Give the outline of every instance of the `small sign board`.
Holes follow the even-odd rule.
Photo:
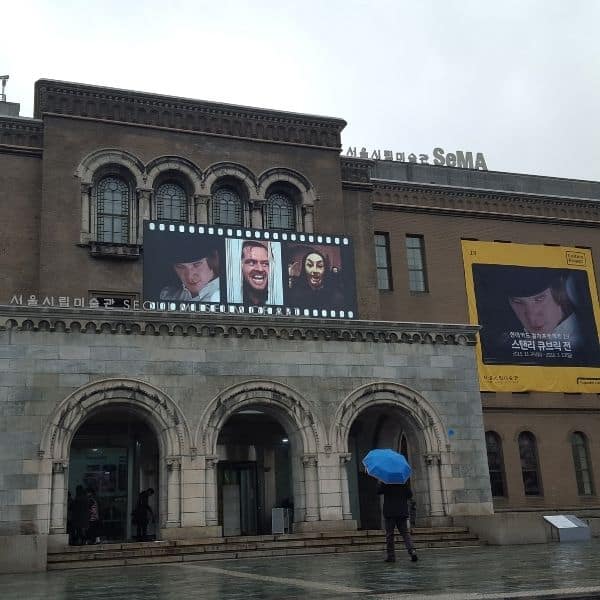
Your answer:
[[[591,531],[589,527],[584,521],[573,515],[547,515],[543,517],[545,521],[549,523],[552,527],[553,537],[557,536],[559,541],[562,542],[587,541],[591,539]]]

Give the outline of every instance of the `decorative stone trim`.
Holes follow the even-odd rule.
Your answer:
[[[141,252],[141,245],[137,244],[118,244],[103,242],[91,241],[89,244],[91,256],[97,258],[108,258],[121,259],[136,260],[140,258]]]
[[[372,188],[370,173],[371,168],[374,164],[374,161],[370,160],[345,157],[341,157],[341,171],[342,181],[345,183],[349,182],[353,183],[368,184]]]
[[[313,146],[339,151],[341,147],[341,132],[347,123],[342,119],[268,110],[144,93],[43,79],[36,82],[34,114],[38,119],[47,114],[52,114],[162,128],[196,132],[205,134]]]
[[[441,214],[449,216],[464,216],[529,222],[562,223],[577,226],[597,227],[600,222],[600,207],[597,200],[529,194],[518,194],[511,192],[467,189],[445,186],[373,180],[374,188],[372,197],[374,210],[387,211],[416,212]]]
[[[34,307],[15,305],[0,305],[0,330],[16,329],[20,331],[85,332],[136,335],[168,335],[295,340],[315,340],[353,342],[464,345],[474,346],[479,327],[475,325],[334,320],[330,319],[302,319],[290,317],[247,316],[222,314],[172,313],[141,311],[80,309],[49,307]]]
[[[43,122],[39,120],[20,118],[0,117],[0,145],[25,148],[30,149],[41,149],[43,146]]]

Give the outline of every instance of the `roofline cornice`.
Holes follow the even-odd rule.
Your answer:
[[[170,313],[143,311],[77,309],[12,305],[0,305],[0,330],[60,332],[64,333],[87,332],[102,334],[216,337],[242,337],[266,339],[340,341],[345,342],[420,343],[456,345],[474,345],[479,327],[475,325],[461,324],[426,323],[320,319],[301,319],[290,317],[278,317],[220,314]]]

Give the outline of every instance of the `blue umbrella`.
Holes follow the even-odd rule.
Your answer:
[[[362,461],[368,473],[372,476],[387,484],[400,484],[404,483],[409,479],[412,470],[405,457],[401,454],[391,449],[374,449],[367,454]]]

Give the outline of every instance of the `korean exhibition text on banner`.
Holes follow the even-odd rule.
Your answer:
[[[578,248],[462,240],[462,246],[470,322],[481,326],[477,351],[481,391],[541,391],[583,393],[600,393],[600,345],[598,337],[600,312],[591,251]]]

